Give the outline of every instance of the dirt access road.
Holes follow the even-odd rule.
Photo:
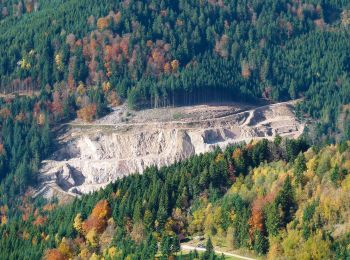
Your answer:
[[[266,138],[271,140],[277,135],[290,138],[296,138],[302,134],[305,125],[297,119],[294,113],[294,101],[257,107],[241,104],[213,104],[171,108],[151,109],[140,111],[129,111],[125,105],[116,108],[106,116],[91,123],[86,124],[77,119],[67,124],[58,131],[56,138],[57,142],[56,151],[47,159],[43,161],[39,177],[39,186],[36,193],[49,198],[59,193],[71,196],[89,193],[104,187],[109,183],[128,175],[135,173],[142,173],[144,169],[152,165],[160,168],[188,158],[194,155],[212,151],[219,147],[223,149],[230,145]]]
[[[232,253],[216,250],[214,248],[215,253],[219,255],[224,254],[226,256],[233,257],[239,259],[252,260],[256,260],[256,259],[240,255]],[[183,244],[182,246],[181,244],[181,249],[184,250],[193,251],[195,250],[203,252],[207,250],[204,248],[192,246]]]

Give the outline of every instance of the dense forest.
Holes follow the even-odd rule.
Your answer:
[[[35,186],[41,161],[52,152],[52,148],[54,144],[54,136],[52,136],[52,127],[64,120],[67,120],[76,116],[74,101],[70,98],[62,105],[57,103],[48,101],[46,93],[42,93],[39,97],[26,97],[8,98],[0,99],[0,207],[6,205],[11,209],[10,213],[17,214],[17,208],[10,206],[22,203],[20,196],[25,194],[29,186]],[[101,93],[97,90],[90,90],[88,94],[91,100],[96,101],[96,105],[87,107],[78,111],[78,115],[87,120],[92,120],[92,112],[97,116],[104,114],[108,109]]]
[[[86,0],[2,0],[0,7],[0,259],[37,259],[44,255],[50,259],[66,259],[79,255],[83,258],[149,258],[172,255],[179,250],[179,238],[201,234],[217,245],[249,249],[273,259],[283,256],[305,259],[349,258],[348,201],[349,185],[349,149],[346,140],[350,139],[350,40],[350,0],[344,0],[163,0],[159,1],[113,0],[90,1]],[[300,119],[316,122],[307,126],[303,139],[295,141],[277,139],[271,143],[265,141],[198,156],[162,169],[150,168],[145,174],[125,178],[92,195],[87,195],[64,207],[39,199],[33,201],[27,189],[35,185],[40,162],[50,154],[55,144],[51,129],[64,122],[77,117],[90,122],[107,113],[110,107],[126,102],[131,109],[185,105],[214,101],[275,102],[300,98],[296,111]],[[212,250],[202,257],[194,251],[188,258],[214,258]],[[339,143],[334,146],[323,146],[331,143]]]
[[[68,1],[25,1],[19,0],[0,3],[3,10],[0,33],[0,68],[1,80],[0,87],[3,92],[39,91],[46,90],[50,99],[62,104],[73,94],[77,108],[87,107],[94,103],[86,93],[90,88],[100,89],[111,103],[118,103],[120,98],[127,99],[131,107],[179,105],[216,100],[242,100],[253,101],[262,98],[275,101],[304,97],[304,102],[300,109],[323,123],[326,128],[324,132],[337,130],[336,120],[342,111],[341,105],[349,102],[349,73],[350,65],[349,40],[350,8],[349,1],[343,0],[323,1],[319,0],[301,1],[282,0],[254,1],[226,1],[222,0],[188,1],[114,1],[106,0],[97,2],[72,0]]]
[[[350,138],[350,123],[349,108],[350,82],[348,78],[350,67],[350,43],[349,38],[350,8],[349,1],[292,1],[288,0],[250,1],[117,1],[105,0],[101,2],[74,0],[64,1],[14,0],[0,2],[0,89],[1,93],[34,94],[34,98],[3,99],[0,103],[0,154],[1,180],[10,175],[18,175],[16,183],[27,183],[34,178],[30,172],[35,172],[39,161],[49,153],[49,127],[76,116],[88,122],[106,113],[109,106],[115,106],[126,100],[131,108],[155,107],[225,100],[255,102],[264,99],[271,102],[291,99],[304,98],[297,109],[298,115],[316,120],[317,124],[312,125],[308,133],[314,144]],[[17,190],[1,181],[2,191],[12,190],[11,195]],[[30,134],[26,136],[27,129],[31,129]]]
[[[10,205],[15,200],[18,194],[22,194],[26,191],[28,184],[35,182],[35,180],[41,160],[49,154],[52,140],[50,132],[48,117],[39,106],[35,106],[33,98],[25,98],[23,99],[17,99],[10,102],[0,101],[1,108],[0,111],[0,124],[1,128],[0,143],[0,205]]]
[[[142,175],[133,175],[117,181],[106,188],[90,195],[86,195],[65,206],[57,206],[54,202],[35,206],[26,203],[24,216],[0,226],[1,239],[0,244],[1,259],[37,259],[43,256],[47,259],[67,259],[78,256],[84,259],[98,259],[102,256],[106,259],[152,259],[156,256],[163,257],[172,255],[179,251],[179,240],[198,235],[205,235],[216,246],[225,246],[232,249],[245,248],[252,250],[258,255],[266,255],[270,260],[285,256],[289,259],[345,259],[350,258],[348,217],[350,154],[349,142],[327,146],[321,149],[309,148],[303,139],[295,140],[283,140],[276,138],[272,143],[265,140],[244,145],[231,147],[224,151],[218,149],[214,152],[196,156],[182,162],[159,169],[151,167]],[[203,259],[214,259],[204,254]],[[195,253],[191,253],[190,259],[195,258]],[[2,209],[2,214],[6,214],[6,209]]]

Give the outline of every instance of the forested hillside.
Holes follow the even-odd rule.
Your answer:
[[[10,205],[22,194],[26,191],[28,184],[34,184],[41,160],[49,154],[52,141],[49,125],[48,115],[44,113],[39,104],[35,105],[35,100],[28,98],[24,98],[5,102],[0,99],[0,127],[1,129],[0,142],[0,206]]]
[[[232,249],[245,248],[252,250],[258,255],[266,255],[270,259],[285,257],[289,259],[346,259],[350,256],[349,247],[349,182],[350,152],[349,143],[328,146],[320,150],[313,148],[308,149],[303,140],[291,141],[276,138],[274,142],[262,141],[229,148],[225,151],[218,150],[212,153],[201,155],[171,166],[159,169],[150,168],[142,175],[135,175],[124,178],[93,194],[84,196],[65,206],[58,206],[54,203],[27,208],[23,217],[1,226],[0,258],[5,259],[22,259],[26,258],[37,259],[43,255],[47,259],[67,259],[78,255],[84,259],[91,257],[95,260],[104,255],[105,259],[151,259],[155,256],[169,256],[179,250],[179,239],[199,235],[210,237],[214,244]],[[6,208],[0,213],[6,216]]]
[[[171,255],[178,250],[178,238],[203,234],[216,244],[236,248],[247,248],[275,259],[281,256],[310,259],[349,258],[349,197],[349,148],[345,140],[350,139],[349,103],[350,99],[350,0],[344,0],[146,0],[97,0],[2,0],[0,7],[0,259],[37,259],[44,255],[51,259],[67,259],[77,255],[111,258],[153,258],[155,254]],[[143,175],[131,176],[118,181],[104,190],[62,206],[39,199],[33,201],[27,189],[36,183],[40,162],[50,154],[54,145],[52,129],[76,117],[89,122],[106,114],[110,108],[126,102],[131,109],[185,105],[215,101],[276,102],[300,98],[296,112],[301,119],[310,121],[302,140],[253,143],[194,157],[186,161],[161,169],[151,168]],[[325,143],[339,143],[322,148]],[[306,152],[309,143],[315,146]]]
[[[150,106],[154,107],[214,100],[252,100],[263,98],[274,101],[306,97],[302,110],[319,119],[335,130],[335,123],[340,111],[340,105],[349,102],[349,9],[349,1],[293,1],[289,0],[249,1],[112,1],[106,0],[97,2],[91,1],[20,1],[4,2],[0,33],[0,61],[1,87],[3,92],[42,90],[48,93],[48,98],[62,104],[73,94],[77,107],[84,108],[96,102],[87,97],[86,90],[93,88],[100,89],[111,103],[120,98],[127,98],[131,107]],[[21,15],[15,8],[22,5]]]
[[[16,133],[16,122],[25,122],[29,125],[36,121],[42,122],[32,128],[52,125],[77,116],[89,122],[107,112],[107,105],[116,106],[126,99],[131,108],[154,107],[216,101],[243,101],[256,102],[262,98],[271,101],[304,98],[298,109],[299,116],[312,116],[319,124],[310,130],[310,139],[331,140],[350,137],[348,107],[350,88],[348,76],[350,67],[349,42],[350,5],[348,1],[213,1],[93,1],[61,0],[45,1],[1,1],[0,38],[0,89],[2,93],[40,93],[39,97],[16,99],[15,104],[22,103],[26,106],[12,105],[10,99],[1,101],[1,163],[5,169],[1,173],[1,180],[11,173],[20,173],[19,165],[37,165],[26,161],[42,159],[49,149],[40,149],[36,152],[18,152],[11,144],[25,133],[21,129],[15,137],[7,133]]]
[[[11,100],[1,101],[1,125],[6,124],[1,130],[0,145],[3,165],[12,165],[11,169],[7,168],[1,172],[2,179],[26,160],[22,155],[30,153],[17,153],[9,140],[23,137],[8,136],[7,132],[15,133],[16,117],[21,117],[23,121],[31,123],[37,121],[50,125],[77,116],[89,122],[107,112],[107,105],[119,105],[125,98],[131,108],[154,107],[216,101],[230,101],[234,100],[255,102],[262,98],[271,101],[304,98],[297,111],[300,116],[310,116],[320,124],[310,130],[310,139],[331,141],[342,137],[350,138],[348,107],[350,88],[348,76],[350,68],[349,38],[350,10],[349,1],[293,1],[289,0],[247,1],[119,1],[104,0],[97,2],[84,0],[48,1],[0,1],[1,14],[0,25],[0,92],[5,93],[40,93],[39,98],[18,100],[14,102],[29,104],[11,111]],[[41,154],[46,154],[46,149],[39,149]],[[36,154],[33,158],[43,158]]]

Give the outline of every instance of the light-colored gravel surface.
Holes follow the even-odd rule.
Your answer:
[[[55,153],[47,160],[43,162],[40,175],[41,185],[37,189],[37,193],[49,197],[60,192],[71,195],[86,193],[98,189],[123,176],[142,171],[147,167],[153,165],[160,167],[189,157],[194,154],[204,153],[213,150],[217,146],[224,148],[230,144],[264,138],[272,139],[278,134],[282,136],[297,137],[303,132],[304,125],[296,120],[293,110],[293,102],[286,102],[252,109],[246,105],[204,105],[176,108],[153,109],[141,111],[128,111],[125,106],[118,107],[110,114],[90,124],[83,123],[76,120],[68,124],[67,130],[61,132],[58,138],[60,145]]]

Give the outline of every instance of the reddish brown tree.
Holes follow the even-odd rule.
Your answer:
[[[96,114],[97,110],[96,104],[90,104],[86,106],[77,111],[77,117],[87,122],[92,122],[93,119],[96,118]]]
[[[107,227],[108,221],[111,215],[111,210],[107,201],[105,200],[100,200],[95,206],[92,212],[86,221],[85,220],[82,226],[84,232],[86,235],[89,231],[94,230],[98,233],[101,234],[105,229]]]
[[[44,256],[44,259],[47,260],[67,260],[68,258],[63,255],[58,249],[50,249],[48,250],[47,250]]]

